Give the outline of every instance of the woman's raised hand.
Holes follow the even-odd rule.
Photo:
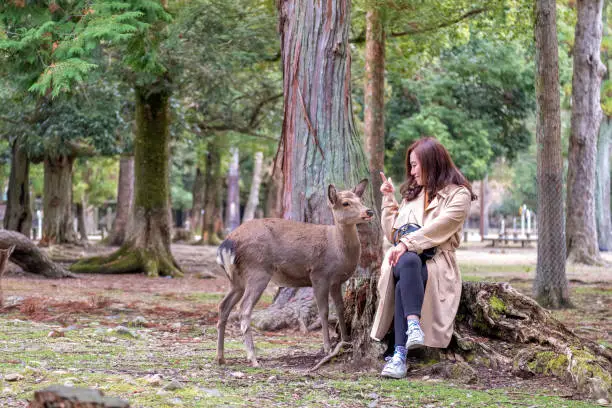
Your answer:
[[[395,191],[391,178],[387,179],[382,171],[380,173],[383,182],[380,188],[381,193],[384,195],[393,195]]]

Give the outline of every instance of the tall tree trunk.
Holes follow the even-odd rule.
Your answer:
[[[221,154],[220,149],[219,136],[216,136],[208,143],[205,168],[205,191],[204,214],[202,218],[202,241],[204,244],[219,245],[220,241],[215,229],[215,223],[221,204]]]
[[[382,197],[380,190],[382,182],[379,172],[384,170],[384,160],[385,148],[384,137],[385,133],[384,122],[384,101],[385,35],[381,13],[378,5],[373,3],[366,14],[366,42],[365,67],[366,73],[364,99],[365,104],[364,119],[364,131],[366,151],[369,158],[370,179],[377,209],[381,207]]]
[[[77,226],[80,238],[80,242],[85,245],[88,241],[87,229],[85,222],[85,215],[87,204],[84,198],[81,202],[77,202],[75,205],[76,210]]]
[[[597,232],[599,249],[603,251],[608,251],[612,250],[612,227],[611,204],[610,165],[610,152],[612,144],[612,112],[604,112],[604,117],[600,125],[597,149],[596,176],[596,188],[595,195]],[[610,54],[607,48],[602,52],[602,61],[605,65],[607,69],[604,78],[604,83],[610,80]],[[610,3],[607,0],[604,5],[603,16],[603,35],[604,39],[608,35],[607,20],[607,11]],[[602,99],[609,99],[611,95],[604,95]]]
[[[558,45],[556,25],[556,2],[552,0],[536,0],[535,21],[536,56],[536,117],[537,157],[537,180],[538,192],[537,205],[538,241],[537,266],[533,289],[535,299],[544,307],[562,307],[570,304],[565,265],[566,243],[563,216],[563,169],[560,127],[560,111],[558,55]]]
[[[324,3],[305,0],[286,0],[279,3],[284,96],[284,116],[281,139],[283,187],[283,218],[329,225],[334,221],[327,204],[326,185],[333,183],[342,188],[355,185],[370,173],[361,140],[354,127],[352,112],[350,81],[350,50],[348,39],[350,20],[350,1],[332,0]],[[358,355],[366,352],[369,344],[368,328],[371,324],[376,303],[376,273],[380,268],[382,243],[378,214],[375,221],[360,226],[361,258],[355,274],[348,282],[348,293],[345,297],[345,318],[353,332],[354,352]],[[367,206],[375,207],[373,192],[371,188],[364,198]]]
[[[205,182],[205,178],[199,165],[196,169],[196,173],[193,186],[192,193],[193,200],[192,202],[191,219],[190,221],[191,229],[194,234],[198,234],[198,230],[201,225],[202,215],[202,211],[204,207]]]
[[[134,191],[134,156],[130,154],[120,156],[120,162],[118,188],[117,199],[116,213],[111,232],[108,241],[109,245],[118,246],[122,245],[125,241],[127,228],[133,203]]]
[[[225,217],[225,224],[228,232],[230,232],[237,228],[240,224],[240,206],[239,183],[240,179],[239,168],[239,149],[235,147],[230,149],[231,157],[230,165],[227,178],[227,199]]]
[[[119,250],[107,257],[97,257],[83,260],[73,265],[71,269],[76,272],[121,273],[143,272],[149,276],[183,276],[170,250],[171,234],[169,172],[170,139],[169,128],[170,119],[168,86],[165,78],[160,78],[160,82],[147,86],[137,86],[135,90],[136,96],[136,122],[137,128],[134,144],[135,175],[134,204],[126,241]]]
[[[599,252],[595,216],[595,205],[596,145],[602,114],[600,103],[600,87],[605,68],[600,59],[600,49],[602,37],[602,16],[603,0],[578,0],[577,5],[577,17],[573,55],[572,102],[571,132],[568,156],[566,241],[568,262],[602,266],[604,262]]]
[[[25,152],[20,146],[19,141],[15,140],[12,144],[11,159],[11,165],[7,196],[7,204],[4,219],[4,229],[18,232],[30,238],[32,225],[32,215],[30,207],[29,174],[29,161]]]
[[[43,204],[43,225],[42,238],[40,242],[41,247],[56,244],[71,243],[75,243],[77,239],[74,227],[72,208],[72,176],[74,157],[70,156],[60,156],[58,157],[46,157],[44,160],[44,181]]]
[[[256,152],[255,155],[255,159],[252,178],[251,186],[247,203],[244,211],[242,223],[243,223],[254,218],[256,209],[259,204],[259,193],[262,177],[263,152]]]
[[[596,206],[596,213],[598,244],[600,250],[604,251],[608,251],[612,250],[612,223],[611,210],[610,163],[610,151],[612,136],[612,117],[607,116],[602,122],[600,126],[599,137],[597,148],[597,169],[595,198]]]

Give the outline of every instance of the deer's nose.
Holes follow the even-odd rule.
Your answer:
[[[366,212],[366,214],[370,217],[372,217],[374,214],[373,210],[369,209]]]

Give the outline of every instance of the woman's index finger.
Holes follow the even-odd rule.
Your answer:
[[[382,179],[383,183],[388,181],[387,180],[387,179],[384,173],[385,172],[380,171],[382,172],[379,172]]]

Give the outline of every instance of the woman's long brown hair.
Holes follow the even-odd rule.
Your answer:
[[[465,186],[470,192],[472,200],[476,200],[477,196],[473,193],[471,185],[454,163],[448,151],[439,141],[432,137],[425,137],[416,141],[407,148],[405,162],[406,170],[406,180],[400,187],[400,193],[402,197],[408,201],[414,200],[425,187],[427,201],[431,200],[441,190],[449,184],[454,184],[460,186]],[[421,178],[424,182],[422,186],[417,185],[416,181],[411,174],[411,169],[410,156],[413,151],[419,159],[422,173]]]

